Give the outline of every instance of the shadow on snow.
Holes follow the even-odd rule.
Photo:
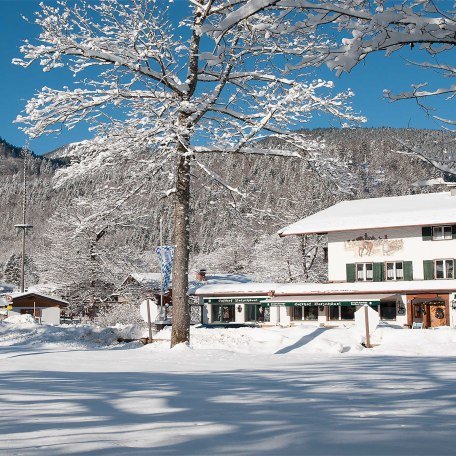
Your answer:
[[[177,373],[111,372],[59,372],[32,370],[0,374],[2,416],[0,420],[0,449],[8,448],[10,452],[54,454],[94,451],[98,454],[186,454],[270,454],[354,455],[407,454],[454,454],[454,431],[456,424],[456,358],[370,357],[353,357],[316,359],[298,358],[279,363],[276,369],[251,370],[246,369],[223,372]]]

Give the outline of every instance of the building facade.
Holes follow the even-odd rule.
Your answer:
[[[348,201],[342,202],[286,227],[278,233],[282,236],[313,234],[327,234],[328,244],[328,284],[250,284],[246,286],[226,288],[203,287],[197,291],[205,306],[208,324],[223,324],[253,322],[264,324],[291,324],[305,321],[331,325],[346,324],[354,320],[354,313],[361,305],[368,304],[378,311],[381,319],[401,326],[420,327],[456,326],[456,194],[452,192]]]

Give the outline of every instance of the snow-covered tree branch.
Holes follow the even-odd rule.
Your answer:
[[[385,89],[385,96],[392,100],[414,99],[428,112],[443,123],[454,125],[455,119],[444,118],[434,113],[426,100],[438,96],[453,100],[456,92],[456,85],[448,82],[456,76],[455,68],[453,63],[456,40],[456,11],[454,3],[429,0],[417,1],[408,0],[401,2],[339,0],[332,2],[312,2],[297,0],[240,0],[232,7],[233,2],[227,1],[218,8],[228,13],[214,30],[220,39],[241,20],[247,21],[253,26],[259,27],[258,18],[267,15],[274,19],[268,23],[267,34],[271,36],[282,35],[299,30],[309,33],[325,33],[333,38],[315,49],[302,53],[302,65],[325,63],[339,74],[343,72],[349,72],[360,62],[373,53],[383,51],[388,55],[404,48],[410,48],[414,57],[407,62],[441,75],[441,87],[428,88],[428,82],[415,81],[410,90],[395,94]]]

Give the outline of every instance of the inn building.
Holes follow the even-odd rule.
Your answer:
[[[252,323],[289,325],[306,321],[326,325],[346,325],[353,321],[355,311],[366,303],[378,311],[382,320],[401,326],[431,328],[441,326],[456,326],[456,191],[448,192],[344,201],[281,229],[279,236],[296,236],[310,234],[326,234],[328,254],[328,283],[269,283],[213,284],[200,287],[194,292],[205,309],[205,324],[241,324]]]

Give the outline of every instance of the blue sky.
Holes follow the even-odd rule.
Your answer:
[[[411,83],[416,82],[429,81],[431,88],[439,83],[437,76],[432,73],[421,71],[415,67],[405,65],[402,57],[413,58],[413,51],[407,51],[405,55],[397,55],[387,58],[379,54],[369,57],[367,61],[359,65],[349,74],[345,74],[338,78],[326,69],[321,69],[319,74],[322,78],[334,80],[338,91],[351,87],[356,93],[353,103],[354,109],[369,118],[366,126],[381,127],[379,126],[425,128],[440,129],[440,123],[426,116],[422,110],[417,107],[415,101],[406,101],[391,103],[382,98],[382,89],[387,88],[396,92],[409,89]],[[20,56],[19,49],[22,39],[33,39],[38,33],[38,28],[22,20],[21,14],[31,18],[38,7],[39,0],[0,0],[0,136],[12,144],[22,146],[27,138],[13,121],[23,108],[27,99],[45,85],[54,88],[59,88],[69,81],[68,73],[61,69],[46,73],[37,65],[24,69],[11,64],[12,58]],[[89,138],[91,134],[82,125],[69,132],[65,130],[60,135],[48,136],[30,141],[30,148],[38,153],[45,153],[67,143]],[[451,117],[451,102],[446,102],[443,98],[434,104],[441,116]],[[317,117],[304,126],[311,128],[331,126],[327,117]]]

